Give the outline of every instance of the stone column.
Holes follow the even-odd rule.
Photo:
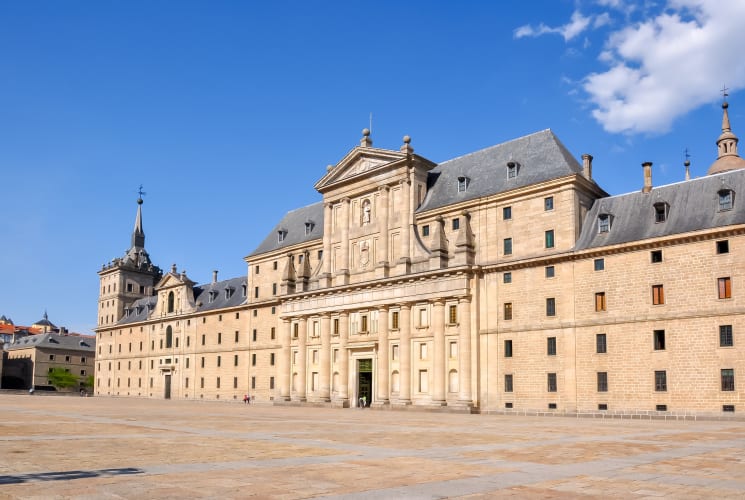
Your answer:
[[[377,399],[374,405],[385,405],[389,403],[389,374],[390,370],[389,365],[389,354],[388,330],[389,318],[388,307],[384,306],[379,309],[378,320],[378,337],[379,341],[377,371]]]
[[[306,380],[307,366],[307,325],[308,319],[302,316],[299,320],[298,349],[298,361],[297,365],[298,385],[295,391],[295,399],[299,401],[306,401],[306,392],[307,384]]]
[[[459,347],[458,351],[459,367],[459,404],[471,406],[473,401],[471,387],[471,301],[470,297],[464,297],[459,300],[458,320],[459,322]]]
[[[377,277],[387,277],[388,273],[388,268],[390,261],[388,245],[389,245],[389,192],[390,190],[388,186],[383,186],[379,188],[379,213],[377,219],[380,237],[378,247],[378,253],[376,265],[378,272],[376,273]]]
[[[348,392],[349,362],[349,355],[347,347],[349,324],[349,314],[345,312],[340,313],[339,326],[339,377],[340,381],[339,385],[338,396],[344,406],[348,406],[349,400]]]
[[[400,357],[400,371],[399,404],[411,404],[411,344],[410,340],[411,326],[411,304],[402,304],[400,312]]]
[[[336,285],[343,285],[348,284],[350,265],[349,223],[350,221],[350,199],[346,197],[342,199],[341,218],[341,261],[340,268],[336,271],[337,278]]]
[[[432,402],[437,405],[445,405],[446,399],[445,372],[445,302],[441,299],[436,299],[433,304],[433,319],[432,323],[433,341],[433,381]]]
[[[324,224],[323,247],[323,256],[322,273],[319,279],[320,287],[327,287],[331,286],[332,268],[331,270],[333,221],[333,203],[326,203],[324,206]]]
[[[320,392],[319,394],[320,400],[325,402],[330,401],[330,362],[331,358],[330,353],[331,348],[330,343],[331,332],[330,327],[330,315],[326,313],[321,316],[321,333],[320,370]]]
[[[291,329],[291,323],[289,318],[282,318],[282,322],[280,330],[281,349],[278,361],[278,383],[279,395],[278,399],[282,401],[286,401],[290,400],[290,383],[291,351],[290,347]]]
[[[410,262],[410,240],[412,212],[411,207],[411,181],[408,179],[401,181],[401,189],[403,198],[402,205],[403,212],[401,215],[401,243],[399,263],[405,264],[405,268],[404,272],[408,272],[408,266]]]

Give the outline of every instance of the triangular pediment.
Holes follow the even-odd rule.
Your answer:
[[[194,286],[195,282],[192,281],[187,277],[183,275],[169,272],[161,279],[155,287],[155,290],[159,290],[181,286],[187,285],[188,286]]]
[[[367,174],[374,171],[377,173],[384,168],[407,158],[407,154],[401,152],[389,150],[358,146],[353,149],[334,166],[329,169],[327,174],[316,183],[315,188],[321,192],[329,187],[338,183],[350,180],[362,178]]]

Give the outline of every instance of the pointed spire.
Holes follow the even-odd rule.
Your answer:
[[[138,205],[135,223],[131,240],[131,246],[133,247],[144,248],[145,242],[145,236],[144,232],[142,228],[142,216],[141,209],[143,201],[142,197],[142,186],[140,186],[139,196],[137,200]]]
[[[727,91],[726,87],[722,89],[724,98],[722,105],[723,112],[722,121],[722,132],[717,140],[718,156],[717,160],[711,165],[707,173],[710,175],[732,170],[741,169],[745,168],[745,160],[738,155],[737,145],[739,141],[738,137],[732,132],[728,112]]]

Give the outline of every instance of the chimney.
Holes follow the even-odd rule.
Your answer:
[[[212,282],[215,283],[217,282],[218,278],[218,270],[213,270],[213,278]]]
[[[592,164],[593,156],[589,154],[582,154],[583,166],[583,176],[588,180],[592,180]]]
[[[644,170],[644,185],[642,191],[643,193],[647,193],[651,192],[652,188],[652,172],[651,170],[652,166],[652,162],[643,162],[642,166]]]

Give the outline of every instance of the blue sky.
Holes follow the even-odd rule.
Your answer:
[[[655,186],[683,180],[684,149],[691,151],[692,176],[703,176],[716,155],[715,141],[721,130],[721,86],[728,86],[733,132],[745,137],[745,58],[736,50],[745,47],[745,1],[729,1],[725,12],[716,0],[676,0],[652,2],[540,0],[532,2],[307,2],[175,1],[8,1],[0,3],[0,165],[3,193],[0,209],[0,311],[18,324],[32,324],[47,310],[51,321],[86,334],[95,326],[100,265],[126,252],[134,221],[138,186],[144,185],[143,217],[147,248],[154,262],[165,270],[175,263],[197,282],[209,282],[213,268],[225,279],[246,273],[243,257],[254,249],[286,211],[321,199],[311,186],[356,144],[373,114],[372,137],[376,147],[398,149],[407,133],[417,154],[438,162],[550,127],[577,158],[586,151],[594,156],[594,178],[612,195],[641,188],[643,161],[652,161]]]

